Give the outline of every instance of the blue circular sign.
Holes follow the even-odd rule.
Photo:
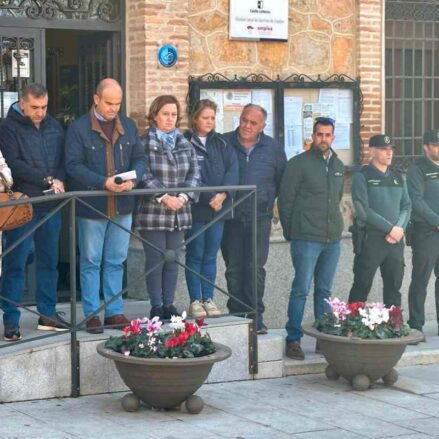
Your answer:
[[[163,67],[169,68],[174,66],[177,62],[178,56],[177,50],[174,46],[170,45],[163,45],[158,51],[158,59],[160,63]]]

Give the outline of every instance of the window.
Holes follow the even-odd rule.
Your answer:
[[[385,45],[385,81],[386,103],[385,110],[386,132],[394,137],[397,148],[397,156],[414,156],[422,154],[422,136],[425,131],[439,126],[439,6],[438,2],[390,0],[386,2]]]

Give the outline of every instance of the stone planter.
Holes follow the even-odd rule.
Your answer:
[[[138,409],[141,401],[151,408],[161,409],[178,408],[185,400],[187,410],[191,413],[199,413],[203,407],[203,402],[200,397],[193,395],[205,381],[212,368],[214,363],[230,358],[231,351],[229,347],[216,343],[216,352],[210,355],[196,358],[178,358],[174,359],[142,358],[127,356],[106,348],[104,342],[97,345],[97,352],[101,355],[114,361],[117,369],[122,379],[133,394],[125,395],[122,401],[122,407],[127,411],[134,411]]]
[[[304,332],[318,340],[320,350],[328,363],[325,372],[328,379],[335,380],[341,376],[351,383],[352,387],[356,390],[366,390],[375,381],[382,379],[385,385],[392,385],[398,380],[398,374],[394,367],[401,357],[406,348],[407,344],[421,341],[423,337],[422,332],[412,330],[409,335],[404,337],[380,340],[376,339],[364,339],[343,337],[322,333],[313,327],[309,326],[302,328]]]

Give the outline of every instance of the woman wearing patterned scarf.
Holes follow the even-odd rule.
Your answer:
[[[200,185],[200,177],[195,150],[190,142],[186,140],[177,127],[181,117],[181,111],[179,103],[173,95],[160,95],[152,103],[148,113],[149,128],[142,138],[148,160],[147,170],[143,178],[145,187],[158,190],[157,194],[143,197],[140,201],[135,222],[136,229],[147,242],[143,243],[146,262],[146,283],[151,302],[150,317],[158,316],[163,319],[170,319],[172,315],[178,315],[174,302],[178,270],[176,260],[183,241],[184,231],[191,228],[192,223],[190,203],[198,200],[198,194],[187,190]],[[166,188],[185,188],[181,192],[166,193]]]

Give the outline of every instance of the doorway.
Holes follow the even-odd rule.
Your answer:
[[[80,30],[76,31],[68,30],[48,29],[46,33],[46,83],[49,94],[49,112],[65,126],[78,117],[88,111],[92,102],[93,93],[99,81],[107,77],[112,77],[120,81],[120,34],[116,32],[101,31],[97,32]]]

